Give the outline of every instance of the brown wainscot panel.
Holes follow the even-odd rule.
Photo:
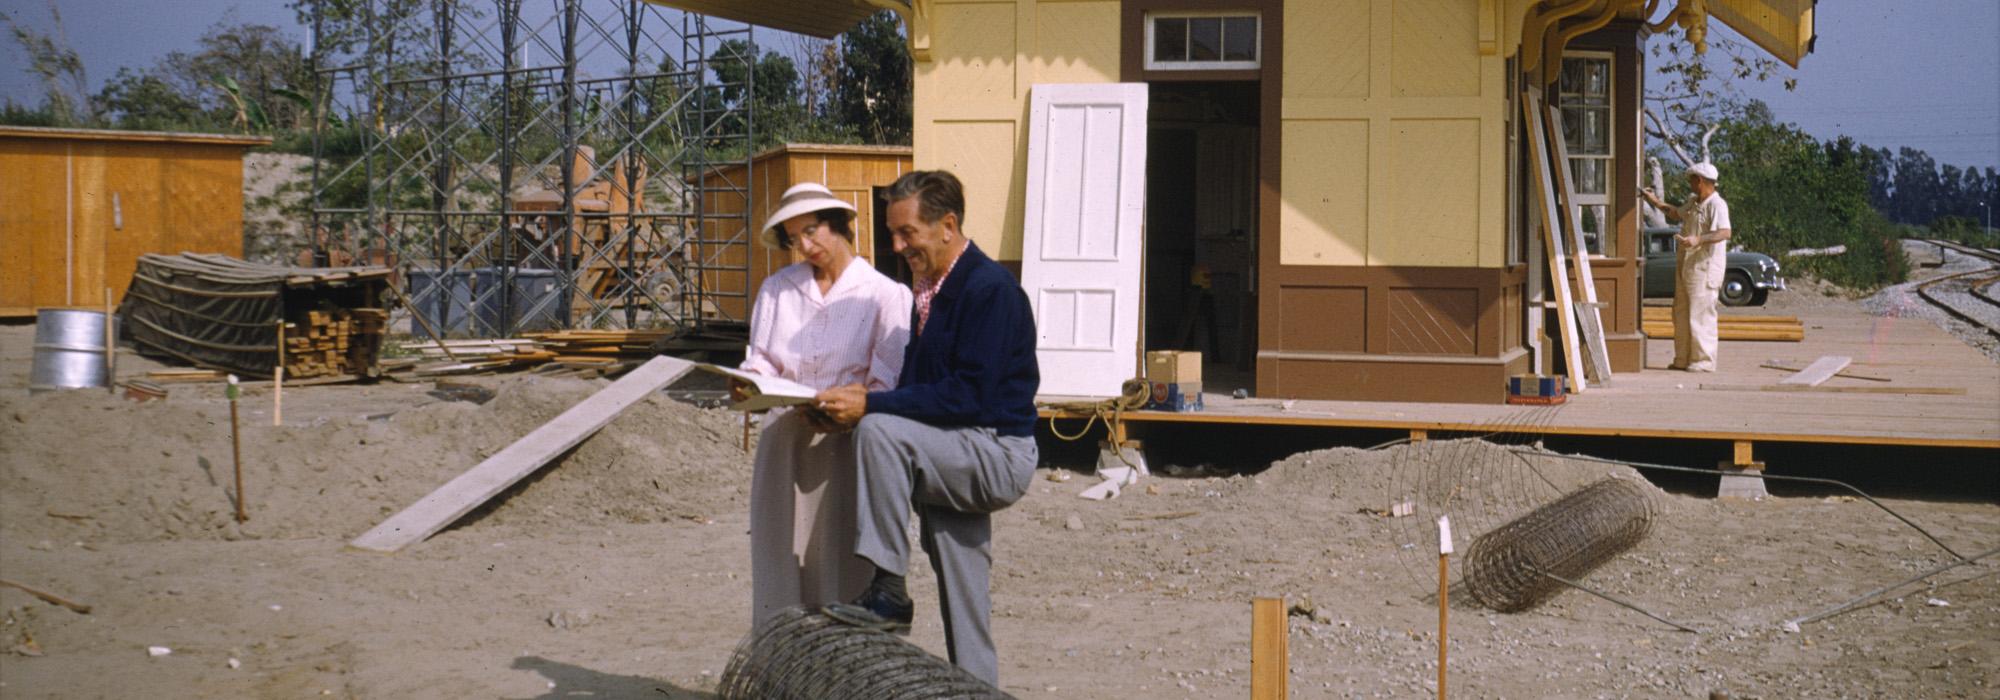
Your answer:
[[[1365,352],[1368,332],[1367,315],[1367,289],[1363,287],[1286,287],[1281,288],[1279,296],[1279,342],[1283,348],[1319,352]]]
[[[1526,268],[1478,268],[1302,266],[1280,266],[1264,280],[1269,301],[1261,312],[1265,328],[1260,338],[1257,388],[1260,396],[1321,399],[1490,403],[1503,401],[1506,376],[1527,371],[1527,356],[1520,339],[1521,290]]]
[[[1478,289],[1443,289],[1397,288],[1390,290],[1388,297],[1388,352],[1396,354],[1451,355],[1471,355],[1477,350],[1474,334],[1478,327],[1478,308],[1480,293]]]
[[[1466,363],[1444,362],[1421,362],[1407,356],[1400,360],[1395,356],[1354,357],[1348,358],[1268,357],[1263,360],[1274,366],[1277,382],[1288,389],[1283,396],[1316,399],[1458,403],[1502,403],[1505,399],[1505,377],[1528,371],[1528,356],[1525,348],[1517,348],[1502,358],[1478,358]]]

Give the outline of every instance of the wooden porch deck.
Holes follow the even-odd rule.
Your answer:
[[[1806,330],[1804,342],[1721,342],[1719,372],[1699,374],[1665,369],[1672,356],[1672,339],[1647,340],[1645,372],[1617,374],[1608,385],[1572,395],[1564,406],[1531,406],[1229,398],[1223,394],[1206,394],[1204,411],[1188,413],[1144,411],[1125,413],[1125,420],[1143,433],[1145,424],[1217,424],[1306,426],[1448,432],[1493,431],[1548,435],[1613,436],[1733,441],[1742,456],[1755,441],[2000,449],[2000,366],[1922,318],[1876,318],[1853,306],[1796,311]],[[1802,368],[1824,354],[1853,357],[1847,372],[1890,379],[1884,383],[1836,376],[1810,391],[1765,391],[1790,373],[1758,366],[1772,360]],[[1963,393],[1879,393],[1901,388]],[[1770,315],[1776,312],[1750,308],[1745,315]],[[1076,421],[1062,420],[1063,430],[1076,430]]]

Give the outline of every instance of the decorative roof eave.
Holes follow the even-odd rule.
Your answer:
[[[1647,23],[1648,30],[1661,33],[1678,24],[1698,54],[1706,52],[1708,21],[1712,16],[1732,28],[1774,57],[1796,69],[1803,56],[1811,52],[1815,41],[1814,26],[1815,0],[1531,0],[1522,4],[1525,11],[1519,16],[1506,19],[1519,22],[1517,31],[1507,33],[1517,36],[1523,71],[1538,71],[1545,56],[1557,61],[1568,40],[1602,26],[1614,18],[1648,20],[1664,5],[1672,8],[1661,21]],[[1489,7],[1498,0],[1482,0],[1482,26]],[[1482,51],[1485,47],[1486,34],[1482,33]]]

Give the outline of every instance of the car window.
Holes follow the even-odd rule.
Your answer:
[[[1648,237],[1648,253],[1654,255],[1665,253],[1670,251],[1671,241],[1671,234],[1655,234]]]

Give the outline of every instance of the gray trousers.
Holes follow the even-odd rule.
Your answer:
[[[998,662],[990,625],[991,513],[1008,507],[1023,496],[1032,480],[1039,453],[1033,438],[999,436],[991,428],[942,428],[892,415],[868,414],[853,432],[860,476],[857,487],[859,521],[856,554],[893,573],[906,575],[909,553],[906,529],[913,507],[921,517],[921,540],[938,580],[941,612],[951,661],[998,688]]]

